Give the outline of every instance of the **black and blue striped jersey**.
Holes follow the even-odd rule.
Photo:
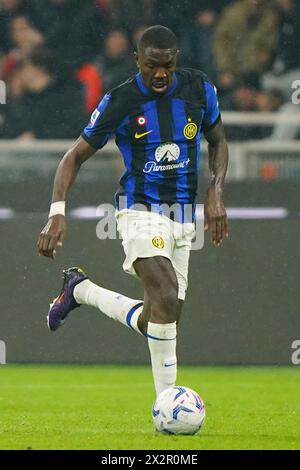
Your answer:
[[[156,94],[145,86],[139,73],[105,95],[91,117],[90,122],[85,128],[81,136],[93,147],[98,150],[105,145],[111,135],[115,135],[116,143],[124,159],[125,171],[120,180],[120,187],[115,196],[116,207],[121,210],[120,200],[126,201],[125,207],[130,208],[137,204],[142,204],[155,210],[164,205],[178,205],[183,208],[186,204],[194,207],[197,190],[197,182],[200,163],[200,145],[202,132],[212,129],[220,119],[220,114],[215,87],[201,71],[190,69],[177,69],[171,85],[163,95]]]

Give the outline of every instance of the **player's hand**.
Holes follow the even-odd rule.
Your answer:
[[[46,225],[41,232],[39,236],[37,244],[38,250],[39,255],[40,255],[54,259],[56,254],[56,248],[62,246],[65,238],[66,228],[66,223],[64,215],[55,215],[49,219]]]
[[[229,236],[227,216],[223,201],[221,192],[217,189],[213,187],[209,187],[204,204],[204,230],[210,230],[212,243],[216,246],[220,246],[224,238]]]

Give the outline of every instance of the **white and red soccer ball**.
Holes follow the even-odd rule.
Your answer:
[[[172,434],[184,434],[189,435],[197,433],[203,425],[205,417],[205,407],[202,398],[193,390],[184,386],[174,386],[163,391],[157,398],[153,406],[152,413],[153,422],[157,431]]]

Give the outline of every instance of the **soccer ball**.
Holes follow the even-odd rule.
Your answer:
[[[153,406],[152,413],[153,422],[157,431],[172,434],[193,434],[197,433],[203,424],[205,417],[205,408],[203,400],[196,392],[185,386],[175,386],[165,390],[159,394]]]

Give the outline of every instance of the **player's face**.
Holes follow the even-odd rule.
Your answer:
[[[137,65],[140,70],[144,84],[155,92],[160,94],[165,92],[172,82],[174,72],[176,68],[176,61],[178,52],[170,49],[157,49],[149,47],[141,51],[136,56]]]

